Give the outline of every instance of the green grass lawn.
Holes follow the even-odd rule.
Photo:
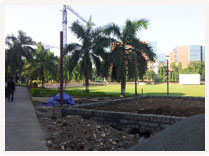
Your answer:
[[[88,93],[85,92],[85,87],[82,87],[68,88],[64,91],[70,95],[76,97],[74,96],[83,97],[119,97],[120,95],[120,84],[114,84],[116,85],[96,86],[90,86],[90,92]],[[169,87],[169,91],[171,96],[190,96],[205,97],[205,85],[188,85],[170,84]],[[141,94],[142,88],[143,90],[143,94],[146,95],[161,96],[167,95],[167,85],[165,84],[159,84],[157,85],[149,85],[137,86],[138,94]],[[31,92],[33,96],[43,96],[41,97],[48,96],[54,96],[60,91],[57,89],[49,89],[33,88],[32,87]],[[135,88],[134,84],[127,84],[126,87],[126,96],[130,96],[134,95],[135,89]]]

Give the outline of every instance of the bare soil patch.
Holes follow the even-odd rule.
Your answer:
[[[138,134],[132,135],[122,131],[119,131],[107,125],[103,125],[91,120],[84,119],[79,116],[68,116],[61,119],[52,119],[51,117],[53,112],[53,108],[48,106],[36,106],[36,113],[40,124],[45,135],[46,143],[47,141],[47,146],[50,151],[117,151],[124,150],[138,143],[139,138]]]
[[[110,105],[94,107],[93,109],[120,112],[130,112],[142,114],[154,114],[163,115],[180,116],[178,117],[186,116],[190,116],[200,114],[205,114],[205,102],[201,100],[179,99],[159,98],[143,98],[145,99],[140,99],[129,101],[119,103]]]
[[[101,101],[115,99],[111,97],[96,98],[79,98],[73,97],[73,101],[74,100],[76,104],[85,104],[97,102]],[[34,101],[42,103],[47,103],[49,98],[51,97],[32,97],[32,101]]]

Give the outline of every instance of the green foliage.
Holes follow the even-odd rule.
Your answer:
[[[148,21],[144,19],[134,21],[126,20],[125,25],[121,28],[117,25],[113,23],[109,24],[104,27],[104,32],[107,36],[107,38],[110,38],[112,47],[112,52],[109,54],[107,59],[109,60],[108,65],[112,67],[112,79],[117,81],[121,81],[121,95],[125,95],[126,82],[126,78],[128,75],[128,79],[133,79],[133,78],[137,79],[137,72],[141,78],[144,76],[141,76],[145,73],[146,69],[145,65],[147,64],[147,60],[145,59],[145,55],[147,56],[150,61],[154,61],[155,55],[152,51],[152,50],[148,45],[143,43],[138,39],[136,35],[138,31],[142,28],[147,28],[148,22]],[[135,67],[137,67],[137,71],[135,71]]]
[[[35,43],[32,39],[31,37],[27,36],[27,34],[26,33],[22,31],[18,31],[18,33],[17,37],[13,35],[8,35],[6,38],[6,43],[8,47],[8,48],[5,52],[6,74],[13,74],[11,75],[15,78],[18,72],[20,79],[21,82],[22,73],[22,70],[25,62],[24,59],[33,60],[33,57],[34,49],[29,46],[31,45],[35,45]],[[10,67],[10,73],[8,71],[8,67]]]
[[[97,50],[100,49],[98,42],[98,38],[100,38],[101,30],[97,28],[93,28],[93,23],[91,19],[91,17],[88,22],[85,26],[81,24],[77,21],[72,24],[71,29],[71,30],[77,37],[81,42],[81,44],[80,45],[75,43],[67,45],[64,51],[65,55],[66,54],[70,53],[69,64],[69,73],[72,74],[74,68],[77,66],[77,67],[76,71],[75,69],[73,75],[77,80],[78,78],[78,70],[80,70],[80,76],[80,80],[83,74],[85,78],[85,82],[86,90],[88,93],[89,80],[92,76],[92,68],[94,64],[96,68],[97,75],[100,75],[101,73],[102,64],[101,59],[98,54],[101,53]],[[76,65],[78,65],[79,62],[79,66]]]
[[[37,46],[36,52],[34,56],[34,61],[30,63],[26,69],[27,70],[31,71],[30,76],[31,79],[38,79],[42,80],[42,87],[47,78],[47,81],[54,79],[56,79],[58,72],[59,74],[58,69],[59,64],[58,61],[59,61],[57,57],[53,56],[55,55],[47,49],[45,49],[41,43],[40,41]]]
[[[184,69],[184,73],[189,74],[200,74],[201,76],[201,80],[204,81],[205,79],[205,62],[192,62],[186,67],[188,68]]]
[[[21,83],[15,83],[15,86],[28,87],[28,84],[24,83],[19,84]]]
[[[152,82],[156,83],[155,84],[160,82],[160,78],[159,74],[157,74],[152,70],[147,70],[145,75],[144,78],[149,81]]]
[[[146,79],[152,82],[153,82],[154,78],[156,75],[156,74],[153,70],[149,70],[147,71],[146,72],[146,76],[145,74]]]
[[[65,92],[74,98],[75,97],[120,97],[120,86],[121,85],[117,84],[115,85],[95,86],[90,86],[92,90],[88,93],[85,92],[85,88],[83,87],[78,87],[65,89],[64,92]],[[169,90],[170,96],[192,96],[205,97],[205,85],[184,85],[172,84],[172,82],[169,86]],[[143,88],[144,95],[160,96],[164,96],[167,95],[166,88],[166,84],[158,84],[156,85],[148,85],[140,86],[139,85],[137,93],[141,93],[141,89]],[[36,96],[43,97],[51,97],[56,95],[60,91],[57,89],[53,89],[37,88],[33,88],[29,90],[34,97],[34,93]],[[126,96],[133,96],[134,94],[134,85],[132,84],[127,84],[127,91]]]
[[[165,82],[166,80],[166,67],[164,66],[160,66],[158,71],[159,75],[160,82]]]
[[[172,71],[171,73],[170,71],[169,80],[169,81],[174,82],[178,82],[179,80],[179,74],[183,74],[181,73],[188,74],[200,74],[201,76],[201,80],[204,81],[205,79],[205,62],[192,62],[186,67],[188,68],[182,69],[182,67],[181,63],[178,63],[178,65],[174,64],[176,63],[171,63],[171,66],[170,64]]]

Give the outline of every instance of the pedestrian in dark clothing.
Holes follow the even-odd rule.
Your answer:
[[[14,84],[12,76],[10,80],[9,80],[7,84],[8,98],[8,103],[10,101],[10,97],[12,102],[13,102],[14,96],[15,86],[15,82]]]
[[[7,99],[8,95],[8,90],[6,86],[5,88],[5,96]]]

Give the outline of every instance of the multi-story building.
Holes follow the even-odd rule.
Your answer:
[[[157,56],[159,65],[160,64],[164,64],[166,59],[166,57],[164,53],[158,53]]]
[[[169,60],[170,63],[174,62],[178,64],[179,63],[181,63],[183,69],[187,67],[190,62],[195,61],[205,61],[205,47],[200,45],[191,45],[189,46],[177,46],[174,50],[170,52],[169,58],[170,62]]]
[[[157,48],[157,41],[148,41],[144,43],[148,43],[149,46],[152,47],[153,51],[157,56],[157,62],[160,63],[164,63],[165,61],[165,54],[163,53],[158,53]]]
[[[148,69],[150,69],[154,71],[156,73],[158,73],[159,59],[158,58],[157,45],[157,41],[146,41],[148,42],[144,42],[146,43],[152,48],[153,52],[157,55],[157,59],[153,62],[148,62]]]
[[[148,43],[149,46],[152,47],[154,53],[157,54],[157,42],[155,41],[148,41],[144,43]]]
[[[156,55],[157,57],[155,61],[153,62],[148,61],[147,67],[152,70],[156,73],[158,73],[159,65],[163,64],[164,66],[165,62],[165,54],[161,53],[158,53],[157,50],[157,41],[144,41],[143,43],[147,44],[151,47],[153,51]],[[116,43],[112,43],[110,47],[106,49],[109,49],[107,50],[112,51],[114,48]],[[129,46],[130,45],[126,45],[127,49]],[[147,60],[147,56],[145,55],[144,56]]]

